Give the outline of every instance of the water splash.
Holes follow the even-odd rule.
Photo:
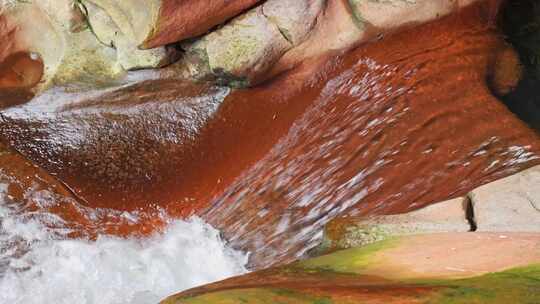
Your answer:
[[[197,218],[184,221],[173,221],[164,232],[145,239],[125,239],[107,236],[99,236],[96,241],[89,241],[64,237],[70,230],[63,230],[59,218],[51,215],[30,216],[26,213],[21,213],[9,203],[10,198],[5,194],[8,186],[0,184],[0,303],[18,303],[31,304],[36,303],[138,304],[155,303],[169,295],[196,286],[223,279],[246,272],[247,255],[229,248],[221,238],[218,231]]]

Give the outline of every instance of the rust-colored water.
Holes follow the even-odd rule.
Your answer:
[[[0,134],[5,141],[50,173],[70,191],[74,204],[85,209],[106,208],[144,213],[138,225],[128,224],[113,213],[105,219],[87,224],[79,218],[91,219],[83,211],[64,210],[57,213],[83,231],[112,233],[123,235],[149,232],[162,226],[161,220],[153,215],[163,210],[176,218],[196,213],[223,231],[235,246],[253,251],[252,265],[262,266],[294,260],[318,243],[323,224],[338,215],[402,212],[465,193],[470,189],[540,162],[540,138],[507,110],[488,90],[486,81],[497,50],[504,44],[490,19],[490,10],[480,5],[440,21],[385,38],[338,57],[309,63],[259,88],[229,93],[225,88],[191,85],[172,80],[150,80],[116,90],[77,97],[61,93],[38,98],[23,106],[10,108],[0,112]]]

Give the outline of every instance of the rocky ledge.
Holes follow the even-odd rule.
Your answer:
[[[360,218],[353,217],[336,219],[326,226],[324,243],[317,251],[320,256],[283,266],[260,271],[186,291],[164,300],[162,304],[200,303],[433,303],[537,303],[540,299],[540,165],[475,189],[466,196],[443,202],[406,214]]]
[[[302,63],[308,59],[346,50],[365,42],[402,28],[438,19],[479,1],[475,0],[360,1],[354,0],[270,0],[262,2],[258,0],[210,1],[190,0],[186,1],[164,0],[141,1],[77,0],[5,1],[0,7],[0,36],[11,42],[0,45],[0,61],[14,61],[13,54],[27,52],[43,64],[43,74],[39,84],[33,83],[32,92],[40,92],[54,84],[91,83],[111,84],[126,78],[126,71],[161,67],[176,62],[169,72],[183,78],[194,80],[208,80],[233,86],[250,86]],[[491,1],[495,10],[499,1]]]

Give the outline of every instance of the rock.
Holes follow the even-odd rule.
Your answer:
[[[188,56],[183,61],[192,76],[201,79],[217,79],[221,83],[246,86],[256,84],[303,62],[312,58],[323,56],[336,51],[345,51],[355,46],[386,33],[392,32],[405,26],[425,23],[446,16],[478,1],[430,0],[411,1],[403,0],[382,1],[362,0],[338,0],[324,3],[320,0],[270,0],[219,29],[205,36],[199,41],[187,47]],[[497,7],[499,3],[491,2],[484,5],[490,7]],[[276,27],[282,36],[277,36]],[[258,48],[252,48],[255,41]],[[290,43],[285,43],[282,38]]]
[[[109,28],[108,32],[114,32],[115,26],[122,32],[131,45],[147,49],[159,47],[203,34],[213,27],[222,23],[254,5],[261,0],[150,0],[125,0],[121,1],[107,0],[82,0],[83,5],[93,4],[105,11],[114,25]]]
[[[533,303],[540,301],[538,282],[540,275],[540,234],[510,234],[506,235],[490,234],[453,233],[404,237],[389,241],[379,242],[366,247],[340,251],[332,254],[290,264],[286,266],[268,269],[225,280],[189,290],[165,299],[161,304],[230,303],[368,303],[382,304],[393,303]]]
[[[496,62],[494,64],[489,79],[489,83],[492,90],[497,96],[502,97],[510,93],[516,89],[523,75],[523,68],[519,56],[512,46],[508,45],[497,52]]]
[[[186,0],[181,1],[175,0],[161,0],[161,7],[157,21],[155,23],[155,27],[148,38],[144,42],[142,46],[145,48],[150,48],[184,40],[185,39],[201,35],[217,25],[221,24],[261,1],[259,0]]]
[[[184,61],[194,77],[201,79],[216,79],[220,82],[235,86],[247,86],[256,84],[286,51],[304,40],[313,26],[318,15],[322,8],[323,0],[304,0],[300,1],[286,0],[271,0],[235,19],[223,27],[205,36],[198,41],[185,47],[187,55]]]
[[[468,198],[461,197],[447,201],[430,205],[426,207],[412,212],[395,215],[374,216],[365,218],[347,217],[334,219],[325,226],[325,235],[323,243],[326,250],[332,250],[363,246],[372,243],[389,238],[401,235],[450,232],[466,232],[472,230],[467,218]]]
[[[398,0],[383,1],[363,0],[337,0],[328,2],[323,12],[319,16],[317,23],[306,41],[290,50],[283,56],[268,74],[268,77],[274,76],[311,59],[337,52],[344,52],[361,44],[408,26],[429,22],[455,12],[466,7],[479,2],[491,11],[497,8],[500,4],[497,0],[483,3],[477,0],[439,0],[435,1],[425,0],[418,1]]]
[[[279,60],[268,75],[268,77],[278,74],[312,58],[319,57],[329,53],[331,54],[348,50],[357,45],[362,41],[366,40],[367,34],[366,30],[359,26],[353,16],[347,0],[336,0],[334,1],[327,1],[323,11],[319,14],[316,24],[309,34],[306,40],[290,50]]]
[[[382,39],[326,61],[324,65],[314,66],[303,64],[291,73],[285,73],[274,82],[266,84],[258,90],[275,90],[277,97],[263,98],[258,95],[235,101],[234,94],[229,97],[230,110],[237,101],[239,107],[282,104],[287,106],[285,111],[268,110],[268,117],[277,116],[267,126],[268,130],[290,130],[255,163],[230,184],[222,195],[215,195],[203,218],[222,231],[235,247],[250,251],[250,266],[257,269],[298,259],[320,244],[323,226],[336,217],[392,214],[405,213],[451,197],[464,196],[473,189],[539,163],[539,137],[491,94],[486,84],[487,72],[504,41],[489,25],[483,7],[475,5],[463,10],[457,15],[395,34],[389,39]],[[260,131],[240,146],[239,136],[227,136],[227,142],[234,142],[236,151],[260,151],[262,132],[266,135],[271,131]],[[307,100],[313,101],[288,129],[282,125],[279,118]],[[289,103],[279,87],[297,80],[306,89]],[[262,128],[263,116],[255,116],[257,121],[252,125],[229,116],[222,120],[247,129]],[[312,77],[300,81],[290,77],[305,69],[312,71]],[[237,157],[226,168],[239,168]],[[219,141],[225,141],[224,132],[220,132]]]
[[[139,49],[139,44],[123,32],[105,10],[89,2],[84,5],[84,9],[93,33],[100,42],[116,50],[117,62],[124,70],[130,70],[148,68],[157,68],[166,65],[179,58],[179,54],[176,54],[173,48],[160,47],[146,50]],[[151,4],[151,1],[146,2]]]
[[[311,31],[315,24],[317,19],[323,8],[325,1],[321,0],[271,0],[265,2],[262,6],[264,16],[277,27],[284,37],[294,46],[295,46],[303,42]]]
[[[59,34],[55,25],[51,19],[39,5],[35,4],[17,2],[3,7],[0,13],[0,36],[5,43],[0,44],[0,61],[4,61],[11,55],[22,52],[39,54],[44,65],[42,81],[40,87],[47,86],[52,80],[63,57],[64,43],[63,37]]]
[[[34,96],[33,91],[34,87],[38,85],[43,75],[44,69],[43,62],[37,53],[17,52],[6,57],[2,63],[0,63],[0,109],[22,103],[29,100]]]
[[[69,189],[58,180],[39,167],[30,162],[21,155],[0,141],[0,195],[7,196],[6,207],[15,212],[25,213],[23,212],[34,213],[35,217],[44,216],[49,212],[65,219],[70,216],[80,224],[90,226],[90,221],[81,214],[81,210],[77,208],[77,199]],[[53,229],[53,223],[49,223]]]
[[[540,165],[491,183],[471,191],[470,196],[474,211],[474,217],[479,231],[504,231],[527,232],[540,232]]]
[[[149,201],[175,218],[196,214],[222,231],[233,246],[252,252],[251,265],[258,267],[295,260],[320,243],[324,224],[336,217],[404,213],[450,197],[466,195],[471,189],[539,163],[540,143],[538,136],[515,117],[491,95],[484,82],[495,52],[503,43],[499,34],[487,27],[480,10],[472,7],[456,16],[405,31],[313,66],[307,64],[258,88],[239,90],[197,85],[172,79],[139,79],[136,83],[82,94],[56,90],[39,96],[30,103],[1,111],[0,136],[24,155],[64,182],[93,208],[114,208],[118,210],[147,210]],[[450,39],[456,43],[443,48]],[[515,146],[526,147],[517,152]]]
[[[387,32],[398,28],[404,25],[425,23],[449,14],[455,11],[459,8],[454,0],[391,0],[387,1],[367,0],[349,0],[352,10],[357,21],[362,26],[370,26],[376,28],[380,32]]]
[[[225,82],[234,86],[248,86],[263,72],[269,69],[286,50],[290,48],[290,44],[280,32],[277,26],[265,17],[261,6],[234,20],[229,24],[218,30],[209,34],[187,48],[187,57],[196,55],[197,59],[187,59],[187,62],[198,62],[203,61],[207,64],[207,68],[198,71],[197,78],[217,78],[219,82]]]
[[[139,50],[115,24],[111,18],[100,8],[92,4],[69,0],[45,0],[32,2],[18,1],[3,7],[0,16],[0,36],[5,41],[10,41],[0,46],[0,61],[4,60],[9,56],[20,52],[35,53],[41,58],[44,67],[41,81],[32,91],[39,92],[55,84],[59,85],[77,83],[105,84],[115,82],[124,76],[126,70],[160,67],[175,59],[178,55],[170,50],[163,47],[150,50]]]

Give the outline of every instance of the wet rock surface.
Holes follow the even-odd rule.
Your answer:
[[[514,166],[538,164],[538,136],[510,114],[488,90],[485,81],[494,50],[504,44],[483,17],[481,8],[477,7],[463,13],[359,49],[325,67],[326,83],[312,90],[318,94],[316,103],[312,104],[264,158],[246,172],[221,196],[217,196],[203,216],[220,228],[233,243],[252,252],[253,266],[268,266],[268,261],[293,261],[317,244],[321,236],[320,227],[338,215],[394,214],[408,211],[439,201],[465,194],[476,187],[520,170]],[[416,41],[412,49],[401,37],[415,37]],[[505,118],[497,124],[488,123],[495,117]],[[524,131],[522,142],[515,132],[520,129]],[[387,53],[382,50],[400,50]]]
[[[493,51],[505,43],[490,21],[489,6],[478,5],[430,24],[403,32],[357,49],[349,54],[309,63],[258,88],[230,92],[228,88],[190,84],[174,78],[138,80],[116,88],[72,94],[66,89],[52,90],[26,104],[0,111],[0,135],[18,151],[68,185],[87,208],[111,208],[121,211],[140,211],[162,209],[175,218],[197,213],[223,231],[225,236],[238,248],[252,251],[252,266],[259,267],[292,261],[302,256],[320,242],[324,225],[336,216],[401,213],[464,194],[481,185],[539,163],[539,137],[515,117],[489,92],[486,80],[495,57]]]
[[[525,303],[538,301],[538,280],[540,273],[538,268],[540,239],[538,235],[516,234],[501,235],[497,234],[458,234],[429,235],[405,237],[371,245],[363,248],[355,248],[284,266],[265,270],[186,291],[164,300],[163,304],[198,303],[270,303],[274,302],[287,303],[505,303],[510,300]],[[523,248],[527,255],[517,259],[513,254],[519,255]]]
[[[23,2],[0,7],[0,35],[9,39],[0,48],[0,191],[10,213],[20,218],[38,218],[55,238],[93,240],[102,235],[143,237],[164,230],[169,220],[197,215],[220,230],[233,247],[250,252],[250,268],[266,270],[181,293],[164,303],[227,303],[246,300],[251,303],[358,303],[458,303],[485,302],[491,292],[503,304],[515,299],[536,304],[539,278],[540,228],[540,135],[511,113],[496,97],[518,98],[530,71],[522,69],[519,55],[506,41],[496,22],[500,1],[371,1],[273,0],[217,1],[133,0],[118,2],[102,0]],[[0,228],[0,248],[22,256],[31,245],[5,236]],[[332,254],[298,262],[323,250]],[[158,66],[161,70],[126,72]],[[0,260],[0,273],[10,264]],[[244,90],[228,88],[255,86]]]

